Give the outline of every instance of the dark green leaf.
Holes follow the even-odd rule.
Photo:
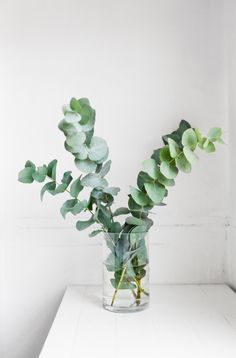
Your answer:
[[[49,182],[44,185],[41,190],[40,195],[42,201],[43,199],[43,197],[46,191],[48,191],[50,194],[52,190],[53,191],[54,191],[56,187],[56,185],[55,181],[51,181],[53,182]]]
[[[168,162],[172,160],[170,159],[172,159],[170,154],[169,145],[166,145],[161,149],[160,154],[160,158],[161,162],[166,161]]]
[[[161,148],[154,150],[152,155],[151,158],[155,160],[157,164],[160,164],[161,160],[160,162],[160,154]]]
[[[36,167],[35,164],[31,161],[29,159],[27,162],[26,160],[25,167],[30,167],[34,169],[35,171]]]
[[[47,168],[45,165],[41,167],[38,167],[37,171],[35,171],[32,175],[33,179],[37,181],[38,182],[43,182],[45,180],[47,173]]]
[[[89,234],[90,239],[91,238],[94,237],[99,234],[105,231],[102,231],[104,230],[98,229],[93,231]]]
[[[79,102],[79,101],[74,98],[72,98],[70,102],[70,108],[74,111],[78,113],[80,113],[82,108],[80,103]]]
[[[129,213],[130,211],[128,208],[124,207],[119,207],[121,208],[117,208],[113,214],[113,217],[121,215],[125,215]]]
[[[79,193],[82,191],[83,187],[83,185],[81,183],[81,175],[80,177],[73,181],[73,183],[71,185],[70,189],[70,193],[72,197],[77,198]]]
[[[93,224],[94,222],[93,215],[89,220],[85,221],[77,221],[76,226],[77,230],[81,231],[87,228]]]
[[[65,220],[65,218],[67,213],[72,211],[72,210],[77,203],[77,199],[71,199],[64,202],[64,203],[60,210],[61,214]]]
[[[56,180],[56,172],[57,160],[55,160],[57,159],[53,160],[48,164],[47,169],[47,173],[48,177],[49,177],[54,180]]]
[[[144,185],[144,184],[148,182],[152,183],[153,181],[153,179],[146,173],[142,171],[140,171],[137,178],[137,184],[138,188],[142,191],[145,190]]]

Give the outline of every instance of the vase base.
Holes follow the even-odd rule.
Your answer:
[[[112,306],[109,304],[103,303],[103,307],[104,309],[114,313],[128,313],[139,312],[144,310],[148,308],[149,305],[148,302],[146,302],[139,305],[125,306]]]

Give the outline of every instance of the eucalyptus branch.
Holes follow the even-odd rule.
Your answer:
[[[37,182],[42,183],[47,179],[51,180],[42,186],[40,194],[42,200],[46,192],[54,196],[61,193],[67,192],[71,198],[65,201],[60,211],[64,219],[68,213],[78,215],[83,212],[88,212],[92,215],[88,220],[76,222],[76,228],[80,231],[90,227],[94,224],[99,224],[100,228],[89,233],[92,237],[102,232],[113,233],[117,236],[115,240],[107,239],[106,243],[111,252],[105,263],[108,270],[115,273],[111,283],[115,289],[112,299],[111,305],[113,305],[118,291],[122,289],[128,289],[132,291],[138,306],[141,294],[149,295],[142,287],[141,281],[146,274],[145,268],[148,264],[147,248],[140,237],[147,232],[154,223],[148,216],[152,213],[152,207],[165,205],[164,200],[168,193],[168,187],[175,185],[175,179],[180,171],[190,173],[193,166],[198,159],[195,151],[197,147],[207,153],[215,152],[215,143],[224,143],[221,137],[223,133],[221,129],[217,127],[210,129],[207,136],[203,136],[197,128],[192,128],[188,122],[182,120],[177,130],[162,137],[164,145],[153,152],[152,156],[143,162],[143,170],[138,173],[137,182],[137,187],[131,187],[127,207],[119,207],[113,213],[112,208],[114,200],[120,189],[116,187],[110,187],[106,178],[111,166],[111,161],[107,160],[109,155],[108,145],[104,139],[94,135],[95,111],[91,106],[88,99],[84,98],[77,99],[72,98],[69,105],[63,107],[64,118],[60,122],[58,126],[65,136],[65,149],[73,156],[76,168],[82,173],[78,178],[73,180],[70,171],[65,172],[60,183],[56,179],[57,160],[53,160],[47,165],[36,167],[34,163],[28,160],[18,176],[18,180],[23,183],[30,183]],[[77,197],[86,187],[91,189],[88,200],[82,200]],[[126,218],[122,223],[116,218],[122,215]],[[133,290],[137,288],[137,293]]]

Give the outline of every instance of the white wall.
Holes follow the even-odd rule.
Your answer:
[[[73,96],[88,96],[97,111],[96,133],[108,139],[113,165],[109,183],[122,187],[119,204],[125,203],[129,185],[134,183],[142,162],[161,144],[160,136],[176,128],[180,119],[184,118],[204,131],[217,124],[227,130],[221,9],[221,0],[125,0],[49,1],[12,0],[1,4],[0,19],[0,40],[5,52],[1,53],[1,79],[0,90],[2,134],[0,144],[2,163],[0,192],[1,196],[1,321],[4,325],[0,356],[6,358],[33,358],[37,357],[65,288],[70,283],[101,283],[101,239],[88,239],[87,233],[75,232],[73,218],[65,221],[60,217],[59,208],[65,198],[45,196],[45,202],[39,203],[39,185],[23,185],[17,182],[17,173],[27,158],[39,164],[46,163],[51,159],[58,157],[60,172],[73,168],[73,159],[63,148],[63,137],[56,125],[62,117],[61,106]],[[152,283],[220,283],[224,281],[225,249],[225,217],[227,209],[227,147],[220,147],[215,154],[209,155],[200,154],[200,160],[190,175],[179,175],[177,186],[169,191],[168,206],[157,210],[154,219],[156,225],[151,234],[151,251]]]
[[[225,30],[225,48],[227,67],[227,74],[226,79],[227,87],[228,109],[227,113],[228,117],[230,133],[230,197],[231,199],[229,205],[228,219],[229,227],[228,225],[227,248],[227,281],[236,291],[236,259],[235,261],[236,253],[236,186],[235,188],[236,176],[235,158],[236,144],[235,140],[236,132],[236,124],[235,120],[236,112],[236,104],[235,100],[236,96],[236,25],[235,21],[236,15],[236,3],[232,0],[228,0],[225,4],[224,12]]]

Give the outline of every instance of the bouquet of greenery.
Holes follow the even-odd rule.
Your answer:
[[[43,186],[40,194],[42,200],[46,192],[54,196],[66,192],[70,198],[66,200],[60,210],[64,219],[67,214],[78,215],[84,212],[89,213],[89,218],[85,220],[78,220],[75,227],[80,231],[92,226],[97,225],[89,235],[93,237],[101,232],[105,232],[106,244],[110,252],[105,262],[107,270],[114,274],[110,280],[114,290],[110,305],[113,306],[118,290],[130,290],[134,296],[136,305],[140,304],[140,296],[149,294],[142,288],[142,280],[146,274],[145,268],[148,264],[148,256],[144,236],[153,224],[149,216],[153,207],[165,205],[163,201],[168,194],[168,187],[175,185],[175,179],[179,171],[190,173],[191,167],[199,159],[195,153],[197,147],[207,153],[215,152],[215,142],[222,143],[222,130],[217,127],[210,129],[207,136],[203,136],[197,128],[191,128],[190,124],[184,120],[181,121],[177,130],[162,137],[164,143],[162,147],[154,150],[152,156],[143,162],[143,170],[138,173],[136,187],[131,186],[126,207],[119,207],[113,211],[114,196],[121,190],[117,187],[110,187],[106,178],[111,166],[111,160],[108,160],[109,150],[105,140],[94,135],[95,111],[91,106],[88,99],[84,98],[78,99],[72,98],[69,105],[63,107],[64,117],[60,122],[58,127],[65,134],[65,149],[73,155],[75,165],[81,173],[77,178],[73,178],[70,171],[65,172],[60,182],[56,178],[57,159],[53,160],[48,164],[37,167],[34,163],[28,160],[19,174],[18,180],[23,183],[31,183],[35,181],[41,183],[47,181]],[[83,188],[91,188],[87,198],[83,198]],[[118,221],[119,215],[124,218],[122,222]]]

